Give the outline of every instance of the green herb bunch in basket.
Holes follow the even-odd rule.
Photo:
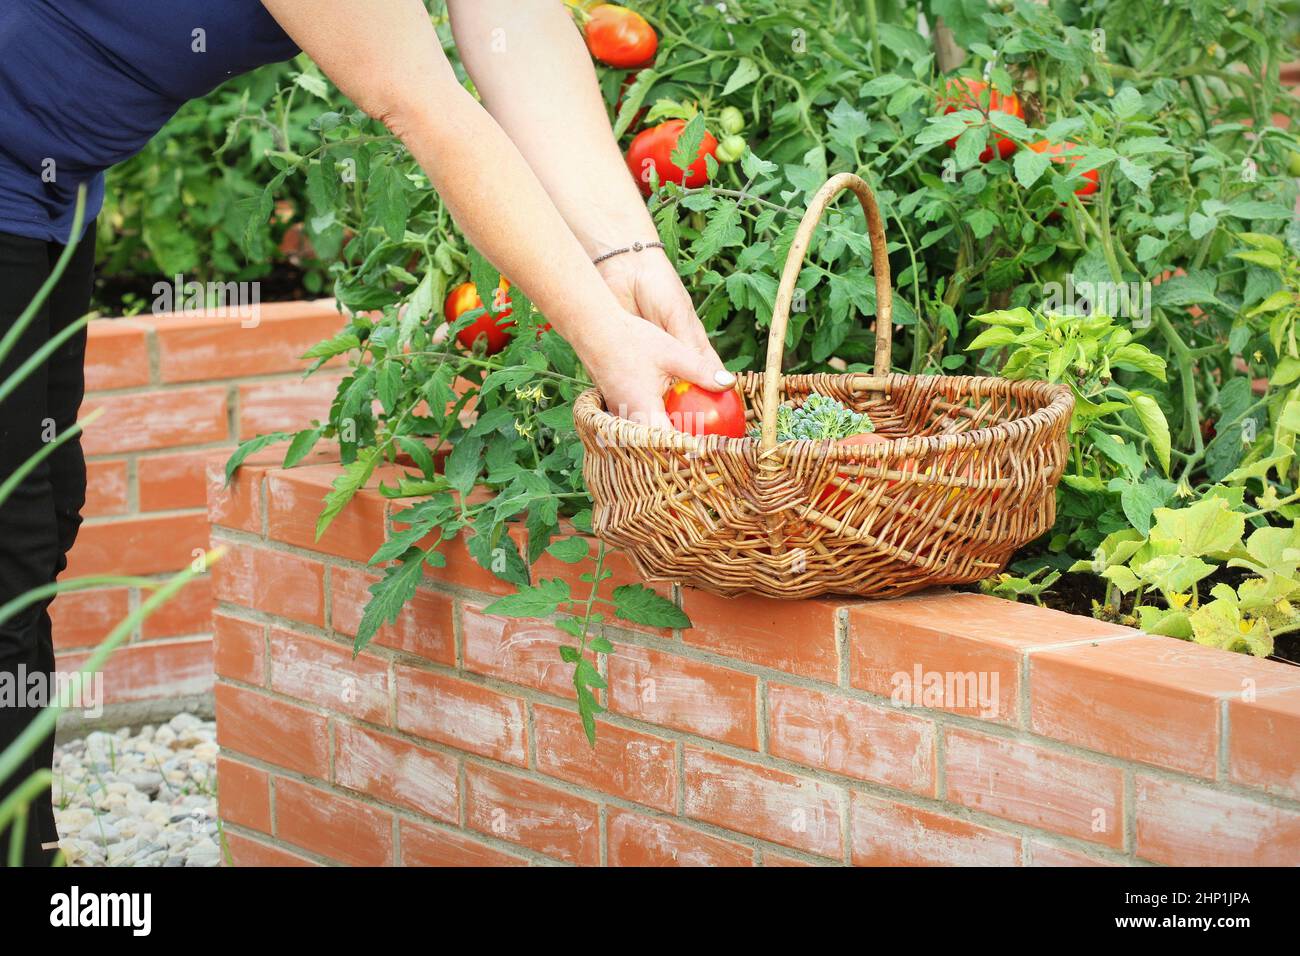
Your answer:
[[[874,431],[874,425],[867,414],[853,411],[835,399],[814,392],[809,394],[801,404],[784,403],[779,406],[776,413],[776,429],[778,442],[797,440],[834,440]],[[749,438],[760,438],[760,426],[756,423],[749,428]]]

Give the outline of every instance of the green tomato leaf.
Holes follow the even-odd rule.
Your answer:
[[[615,606],[615,617],[643,625],[666,628],[688,628],[692,626],[690,620],[681,609],[643,584],[621,586],[614,589],[612,596]]]
[[[1156,400],[1150,396],[1136,391],[1129,391],[1128,396],[1147,436],[1150,440],[1152,448],[1165,474],[1168,475],[1170,470],[1171,438],[1169,427],[1164,414]]]
[[[760,67],[749,57],[742,57],[731,74],[720,95],[724,98],[748,85],[758,79],[761,75]]]
[[[574,536],[552,542],[546,549],[547,553],[567,564],[575,564],[587,558],[589,551],[589,543],[585,537]]]
[[[516,593],[504,596],[486,607],[485,613],[504,617],[545,618],[554,614],[559,606],[570,601],[570,589],[568,583],[561,578],[539,580],[537,585],[521,585]]]

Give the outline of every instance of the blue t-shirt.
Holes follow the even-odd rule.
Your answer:
[[[87,223],[102,207],[105,169],[138,153],[186,100],[203,96],[234,75],[295,56],[299,50],[257,0],[0,0],[0,232],[59,242],[68,241],[78,185],[88,184]]]

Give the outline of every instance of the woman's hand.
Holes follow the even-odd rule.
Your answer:
[[[637,422],[666,428],[671,426],[664,408],[663,395],[675,380],[682,379],[712,391],[721,391],[734,386],[735,376],[725,370],[712,349],[701,352],[687,345],[655,324],[632,313],[623,313],[602,324],[600,334],[588,336],[579,348],[579,354],[605,399],[606,407],[611,413]]]
[[[665,253],[656,247],[640,251],[623,253],[598,263],[597,269],[619,302],[629,311],[657,325],[682,343],[702,354],[717,360],[717,356],[697,315],[689,295]]]

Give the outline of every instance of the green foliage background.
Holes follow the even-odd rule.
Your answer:
[[[824,2],[650,0],[634,3],[661,35],[655,65],[640,72],[614,113],[625,72],[599,70],[615,130],[626,143],[634,115],[691,117],[689,140],[731,106],[743,112],[748,152],[699,188],[660,187],[649,201],[661,235],[719,352],[734,371],[760,362],[781,266],[806,199],[833,172],[854,171],[872,184],[886,218],[895,284],[896,366],[912,373],[1002,374],[1070,382],[1080,403],[1056,529],[1015,564],[1019,575],[1082,567],[1103,574],[1118,534],[1145,537],[1188,504],[1214,498],[1252,528],[1292,528],[1297,512],[1294,439],[1300,425],[1300,357],[1293,328],[1300,313],[1300,228],[1295,221],[1297,138],[1274,118],[1300,119],[1294,94],[1278,80],[1280,67],[1295,56],[1296,3],[1212,0]],[[252,275],[276,244],[275,202],[289,199],[320,259],[309,271],[353,315],[348,329],[310,354],[312,360],[345,355],[351,367],[328,418],[290,437],[290,464],[323,438],[338,441],[346,468],[322,515],[322,527],[382,461],[404,454],[415,464],[395,496],[411,499],[402,519],[411,526],[375,555],[389,566],[358,640],[361,644],[413,591],[421,563],[442,560],[425,536],[467,535],[473,557],[521,587],[520,612],[554,611],[570,598],[530,580],[529,566],[550,546],[585,562],[596,559],[557,531],[565,513],[582,529],[588,515],[569,403],[588,381],[569,346],[553,333],[533,337],[543,319],[514,288],[515,339],[491,359],[435,341],[445,290],[467,278],[494,290],[496,271],[466,246],[422,172],[383,128],[350,108],[309,63],[300,62],[244,80],[180,116],[143,157],[115,173],[110,264]],[[818,233],[799,283],[805,307],[792,316],[786,347],[788,372],[867,367],[876,304],[860,210],[843,205]],[[1142,606],[1191,614],[1224,597],[1200,593],[1247,548],[1244,540],[1193,556],[1210,570],[1170,577],[1151,567],[1121,588],[1110,575],[1098,613],[1138,622]],[[1052,315],[1044,299],[1067,276],[1075,283],[1151,283],[1146,316]],[[1025,103],[1025,119],[970,109],[942,116],[935,105],[952,76],[986,80]],[[1238,599],[1230,623],[1244,634],[1265,618],[1272,635],[1294,627],[1287,596],[1298,584],[1279,549],[1266,612]],[[920,19],[943,19],[967,57],[943,71]],[[1077,143],[1074,166],[1024,148],[1038,139]],[[978,162],[991,136],[1007,136],[1021,148],[1007,161]],[[1220,627],[1169,631],[1227,648],[1242,646]],[[529,554],[518,554],[505,531],[519,519],[529,527]],[[430,439],[454,446],[442,473],[423,444]],[[1037,595],[1028,578],[1010,576],[998,592]],[[1084,170],[1097,170],[1098,192],[1077,198]],[[434,3],[432,17],[454,59],[444,12]],[[470,507],[460,496],[478,484],[493,496]],[[473,392],[478,418],[463,422],[460,413]]]

